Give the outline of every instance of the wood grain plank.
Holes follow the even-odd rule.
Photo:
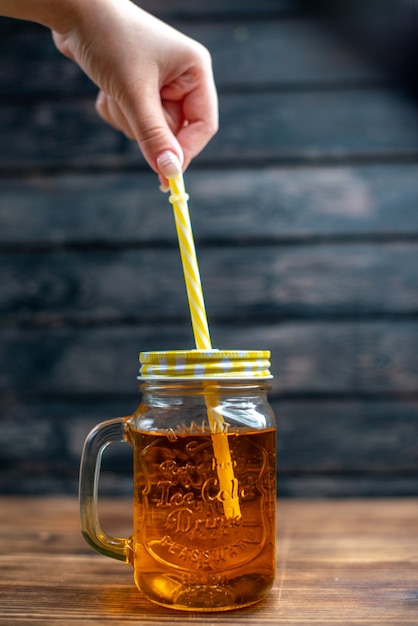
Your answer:
[[[417,499],[392,500],[277,501],[278,522],[277,545],[278,560],[276,585],[266,600],[239,613],[240,621],[253,626],[263,624],[335,624],[347,626],[357,624],[415,624],[416,614],[417,559],[415,550],[418,530],[416,522]],[[20,499],[0,498],[0,522],[2,531],[15,541],[2,544],[0,584],[3,599],[0,615],[5,626],[19,623],[69,625],[82,622],[95,624],[111,618],[121,624],[134,622],[139,625],[153,623],[184,622],[185,616],[147,603],[134,587],[131,568],[92,553],[74,551],[80,540],[76,500]],[[102,519],[114,526],[126,527],[131,518],[127,500],[103,500],[101,506]],[[56,539],[56,551],[48,554],[40,538],[48,535]],[[186,621],[192,625],[207,623],[208,615],[189,613]],[[218,622],[236,624],[237,613],[224,613],[215,617]],[[33,525],[29,526],[24,512],[32,509],[34,513]],[[60,510],[61,506],[67,513],[65,519]]]
[[[326,569],[317,567],[312,583],[286,588],[286,594],[282,593],[279,611],[272,596],[261,604],[240,613],[240,622],[253,625],[268,624],[343,624],[347,625],[360,624],[391,624],[395,621],[399,625],[416,623],[415,607],[413,603],[416,577],[401,564],[396,563],[393,567],[369,568],[369,579],[356,573],[350,579],[347,575],[347,567],[341,567],[333,574]],[[32,586],[22,584],[5,587],[5,599],[8,611],[4,616],[12,621],[3,623],[8,626],[34,615],[40,621],[31,623],[52,623],[64,626],[68,624],[91,623],[98,624],[110,616],[119,624],[134,623],[140,625],[152,623],[184,623],[184,615],[170,615],[170,609],[152,607],[128,582],[115,584],[115,576],[110,575],[105,581],[96,585],[53,586],[49,584]],[[186,621],[190,624],[206,624],[208,617],[203,614],[193,613]],[[40,565],[61,569],[67,565],[67,559],[50,562],[40,558]],[[236,614],[223,614],[222,623],[235,625]],[[33,599],[30,611],[22,610],[23,602],[29,596]],[[395,583],[390,578],[395,567],[399,575]],[[338,579],[344,575],[344,581],[339,584]],[[79,568],[83,567],[85,563],[79,562]],[[298,581],[303,575],[298,572]],[[391,601],[384,600],[389,595]]]
[[[417,497],[417,489],[416,470],[410,473],[394,470],[376,472],[371,469],[365,473],[361,472],[345,473],[328,471],[314,472],[299,471],[295,473],[283,471],[278,467],[277,492],[279,497],[292,498],[370,498]],[[78,471],[79,463],[65,468],[51,464],[47,467],[41,464],[18,464],[13,467],[5,467],[0,475],[1,493],[13,496],[61,496],[65,495],[76,496],[78,492]],[[100,482],[100,491],[103,496],[120,498],[130,496],[132,492],[132,483],[131,466],[125,460],[123,465],[117,472],[111,469],[102,472]]]
[[[321,245],[208,248],[199,247],[199,261],[208,312],[213,322],[218,318],[241,320],[298,316],[307,318],[320,315],[349,315],[418,314],[418,243],[404,242],[400,244],[325,244]],[[103,323],[108,319],[162,320],[188,316],[183,276],[178,249],[174,245],[171,249],[99,251],[71,251],[36,253],[0,254],[0,318],[11,321],[24,320],[36,323],[36,316],[57,321],[61,317],[84,321],[99,320]]]
[[[241,20],[237,14],[237,19],[226,23],[205,21],[194,23],[177,21],[171,22],[174,27],[205,45],[211,52],[217,87],[219,91],[241,88],[246,89],[279,87],[284,88],[311,85],[321,87],[326,85],[343,86],[375,83],[382,79],[377,70],[358,58],[353,51],[343,45],[336,46],[334,38],[322,25],[311,20],[302,19],[257,21]],[[96,93],[97,88],[76,65],[58,53],[47,29],[31,32],[23,32],[12,37],[0,38],[0,59],[7,58],[9,62],[0,64],[0,94],[3,99],[29,97],[37,99],[91,95]]]
[[[357,158],[415,158],[418,153],[418,129],[415,107],[390,90],[358,91],[345,92],[251,93],[244,95],[223,95],[220,100],[220,126],[222,130],[195,161],[197,164],[208,162],[219,164],[233,160],[236,165],[256,161],[260,163],[273,160],[278,162],[313,163],[327,158],[335,162]],[[4,106],[0,110],[0,124],[4,141],[0,145],[0,168],[5,172],[21,168],[58,167],[65,168],[146,166],[137,146],[100,121],[95,111],[93,101],[83,102]]]
[[[247,160],[267,159],[288,160],[298,162],[309,161],[314,162],[321,158],[331,158],[336,162],[347,157],[380,158],[402,154],[412,156],[417,154],[418,138],[418,127],[415,107],[393,91],[381,89],[366,91],[332,91],[266,94],[268,93],[224,96],[220,101],[220,127],[222,132],[216,136],[205,151],[205,158]]]
[[[238,16],[248,13],[262,15],[267,12],[270,15],[285,15],[289,13],[296,14],[304,10],[303,4],[297,0],[262,0],[255,6],[253,0],[242,0],[239,4],[231,0],[207,0],[197,3],[192,0],[178,0],[174,3],[169,3],[164,0],[136,0],[136,3],[145,9],[158,15],[164,17],[170,16],[174,14],[186,14],[190,16],[208,15],[213,14],[217,16],[228,15],[232,14]]]
[[[346,475],[354,482],[368,476],[369,480],[383,481],[383,477],[400,481],[402,477],[413,481],[418,471],[418,404],[418,400],[370,399],[282,398],[272,395],[270,401],[277,420],[278,471],[281,478],[292,477],[331,478],[342,483]],[[89,431],[99,422],[133,412],[140,400],[140,393],[126,396],[110,395],[87,398],[74,396],[70,398],[13,398],[0,404],[3,442],[1,488],[5,489],[14,482],[20,482],[20,493],[32,483],[30,491],[36,491],[36,483],[33,479],[34,471],[38,476],[59,475],[73,478],[77,473],[84,441]],[[115,446],[104,454],[104,471],[118,476],[124,475],[130,477],[132,462],[130,450],[127,446]],[[415,492],[418,487],[415,480]]]
[[[260,0],[255,7],[253,0],[242,0],[239,4],[232,0],[213,0],[209,1],[201,0],[198,4],[192,0],[177,0],[173,3],[166,0],[131,0],[136,4],[164,20],[171,20],[180,18],[190,20],[209,19],[230,19],[231,17],[244,18],[259,16],[280,17],[305,15],[306,9],[299,0]],[[21,32],[39,30],[39,26],[29,22],[1,17],[0,22],[1,34],[6,36]]]
[[[243,243],[262,238],[275,242],[337,237],[384,238],[410,237],[418,235],[418,212],[415,207],[418,194],[418,164],[387,164],[344,167],[271,167],[259,169],[210,170],[203,172],[190,168],[185,177],[190,199],[190,208],[195,238],[199,248],[206,240]],[[156,175],[146,172],[137,173],[114,172],[105,174],[82,174],[29,177],[22,179],[0,179],[0,244],[14,245],[37,244],[45,247],[70,243],[89,243],[129,245],[134,243],[175,242],[172,214],[165,195],[158,193]]]
[[[74,499],[57,496],[41,504],[40,498],[9,498],[2,496],[0,500],[0,557],[13,554],[23,567],[25,556],[46,553],[50,556],[58,554],[72,556],[75,561],[77,555],[88,555],[92,552],[81,535],[79,518]],[[126,522],[120,524],[120,531],[130,533],[129,522],[131,511],[130,502],[124,501],[118,509],[119,518],[125,517]],[[106,514],[110,524],[114,518],[108,505]],[[16,577],[16,582],[23,581],[23,576]],[[109,504],[104,500],[104,505]],[[14,571],[19,572],[19,567]]]
[[[418,130],[415,107],[392,89],[379,86],[383,77],[304,12],[302,4],[283,0],[190,2],[145,1],[144,5],[211,48],[221,100],[221,131],[186,175],[214,344],[229,347],[262,347],[273,348],[273,402],[280,419],[280,493],[288,495],[416,494],[417,452],[417,254]],[[10,444],[1,458],[0,491],[75,492],[80,448],[85,430],[107,414],[111,417],[136,398],[137,350],[193,346],[170,209],[135,145],[100,122],[94,110],[94,87],[71,62],[57,54],[47,30],[23,22],[0,20],[0,124],[2,139],[0,146],[1,343],[0,372],[2,434]],[[313,562],[286,566],[290,595],[265,616],[267,623],[295,618],[291,607],[300,606],[299,623],[331,623],[343,611],[349,623],[397,623],[404,605],[416,607],[416,588],[410,580],[409,560],[379,588],[380,548],[371,540],[357,543],[357,572],[330,580],[321,574],[305,584]],[[31,622],[64,624],[106,618],[97,598],[78,586],[77,573],[87,552],[80,551],[68,567],[67,594],[61,605],[48,572],[61,568],[60,541],[76,545],[70,534],[33,533],[34,544],[51,551],[35,590],[17,577],[26,564],[9,559],[2,563],[13,578],[6,590],[10,612],[4,618],[12,624],[27,623],[28,598],[32,592],[36,607]],[[129,461],[120,450],[108,457],[104,480],[107,492],[131,492]],[[119,612],[128,583],[123,582],[107,604],[124,623],[135,621],[134,605]],[[324,558],[318,572],[333,568],[348,544],[337,546],[333,555],[317,542]],[[77,597],[88,607],[69,618]],[[171,612],[156,622],[173,621]],[[363,591],[353,599],[352,586]],[[101,569],[92,564],[92,577]]]
[[[378,477],[403,472],[413,480],[418,474],[418,452],[416,444],[418,436],[418,407],[416,401],[372,400],[312,400],[296,398],[292,400],[273,399],[272,404],[277,417],[278,427],[278,435],[277,442],[280,474],[317,473],[343,478],[344,474],[354,479],[361,474]],[[418,480],[414,489],[418,495]]]
[[[417,497],[417,472],[407,473],[381,472],[353,473],[324,472],[318,473],[310,472],[306,473],[300,472],[293,474],[279,471],[277,492],[280,497],[293,498],[353,498]],[[125,480],[123,488],[119,492],[117,487],[109,481],[108,486],[108,495],[116,496],[122,494],[129,495],[131,491],[131,483]],[[77,492],[77,481],[74,480],[74,489],[65,492],[74,496]],[[22,490],[22,494],[34,493],[30,490]],[[45,491],[39,490],[38,495],[44,495]],[[51,480],[50,484],[56,487]]]
[[[257,325],[211,325],[213,346],[228,349],[270,349],[272,353],[273,389],[275,393],[308,394],[381,394],[416,393],[418,386],[418,354],[416,348],[417,322],[412,320],[395,321],[288,323]],[[192,332],[185,324],[163,324],[92,328],[12,329],[2,329],[0,333],[2,349],[0,356],[0,388],[3,392],[24,393],[135,393],[138,351],[143,350],[186,349],[193,346]]]

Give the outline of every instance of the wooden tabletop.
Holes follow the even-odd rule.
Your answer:
[[[133,624],[137,626],[169,623],[206,624],[290,624],[294,626],[320,624],[384,626],[388,625],[418,624],[418,499],[308,501],[278,500],[278,566],[276,584],[266,601],[239,611],[206,614],[176,612],[153,605],[144,599],[134,586],[131,566],[93,553],[80,536],[77,501],[69,498],[51,499],[0,497],[0,625],[61,626],[112,624]],[[116,499],[103,501],[101,508],[102,522],[108,532],[125,535],[130,533],[130,501]]]

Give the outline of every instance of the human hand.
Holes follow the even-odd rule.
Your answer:
[[[167,178],[185,169],[216,132],[218,123],[217,94],[213,79],[210,55],[204,47],[144,11],[128,0],[35,0],[21,0],[17,3],[13,0],[0,0],[0,10],[3,14],[38,21],[51,28],[56,46],[65,55],[75,61],[100,89],[96,105],[99,114],[109,123],[136,141],[150,166],[158,173],[163,186],[167,188]]]

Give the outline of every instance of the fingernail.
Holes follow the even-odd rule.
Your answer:
[[[163,193],[167,193],[169,190],[169,186],[167,185],[161,184],[159,187],[160,191]]]
[[[169,151],[164,151],[157,157],[156,161],[158,168],[159,172],[166,178],[172,178],[180,174],[181,174],[182,170],[180,162],[177,156],[173,152]]]

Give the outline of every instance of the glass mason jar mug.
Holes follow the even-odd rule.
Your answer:
[[[80,477],[80,499],[82,531],[88,543],[100,553],[133,564],[136,586],[150,600],[165,606],[182,610],[220,611],[247,606],[264,598],[272,586],[275,575],[276,436],[273,412],[267,400],[270,354],[266,351],[191,351],[141,353],[142,402],[132,416],[102,422],[86,438],[82,457]],[[101,455],[106,446],[115,441],[125,441],[133,447],[134,468],[133,536],[124,538],[113,538],[102,530],[97,512],[97,497]]]

